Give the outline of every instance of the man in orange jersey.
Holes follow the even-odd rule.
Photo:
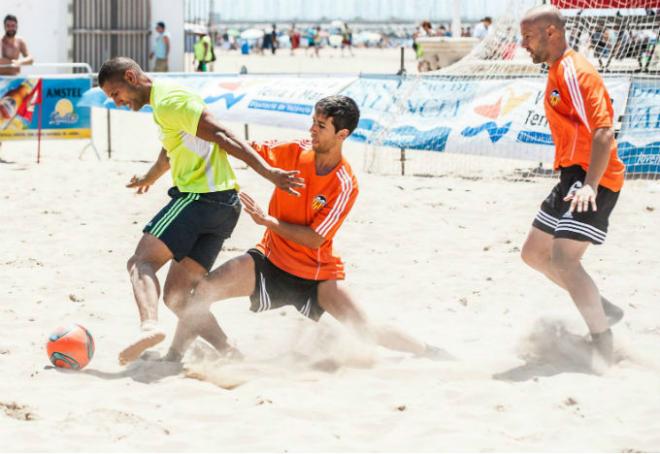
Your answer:
[[[358,125],[359,111],[353,99],[343,96],[329,96],[316,103],[311,129],[311,141],[257,146],[256,150],[269,163],[288,170],[297,170],[306,183],[299,197],[294,197],[278,189],[273,192],[267,215],[245,192],[240,194],[244,209],[256,223],[266,227],[266,232],[257,247],[223,264],[200,282],[182,310],[189,315],[179,321],[176,334],[166,360],[179,361],[191,341],[199,334],[221,352],[232,352],[225,335],[209,311],[210,305],[215,301],[244,296],[250,297],[252,311],[259,312],[291,305],[308,318],[316,321],[326,312],[382,346],[439,360],[443,355],[440,349],[420,342],[390,327],[372,325],[339,281],[345,278],[343,262],[333,253],[333,238],[353,206],[358,193],[357,181],[349,164],[342,154],[342,144]]]
[[[581,259],[589,244],[603,244],[607,233],[609,216],[617,201],[624,177],[624,165],[618,157],[613,131],[613,111],[610,97],[599,74],[585,58],[568,47],[565,36],[565,20],[555,7],[544,5],[529,10],[521,22],[522,46],[530,53],[534,63],[546,63],[550,66],[545,96],[545,112],[556,148],[554,168],[561,171],[560,182],[543,202],[522,250],[522,258],[528,265],[542,273],[559,286],[567,290],[589,328],[593,347],[609,364],[612,360],[612,333],[609,326],[622,319],[623,311],[602,297],[594,282],[581,265]]]

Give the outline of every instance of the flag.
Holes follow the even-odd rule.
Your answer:
[[[32,118],[34,111],[35,105],[41,105],[42,101],[42,79],[39,79],[37,83],[34,87],[32,91],[25,97],[23,101],[20,105],[17,110],[17,115],[23,118],[28,124],[32,122]]]

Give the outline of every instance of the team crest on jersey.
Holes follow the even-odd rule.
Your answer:
[[[312,208],[315,212],[316,211],[320,209],[326,205],[327,201],[327,199],[322,195],[318,195],[316,196],[315,196],[312,202]]]
[[[560,94],[558,90],[556,89],[554,89],[551,93],[549,99],[550,103],[553,107],[557,105],[560,101]]]

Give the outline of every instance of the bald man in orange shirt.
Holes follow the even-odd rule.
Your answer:
[[[529,10],[521,22],[522,45],[531,55],[534,63],[547,63],[549,67],[545,99],[545,112],[556,148],[554,168],[560,171],[560,181],[542,204],[522,250],[522,258],[528,265],[544,274],[554,283],[567,290],[588,326],[594,350],[608,363],[612,362],[612,332],[609,326],[622,319],[623,311],[602,297],[593,280],[581,265],[581,259],[590,244],[600,245],[605,241],[610,215],[617,201],[624,179],[624,165],[618,156],[613,130],[613,111],[610,97],[599,74],[587,60],[568,46],[565,37],[565,20],[555,7],[544,5]]]

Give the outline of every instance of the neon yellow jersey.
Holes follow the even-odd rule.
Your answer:
[[[204,140],[196,136],[199,120],[206,106],[201,97],[181,87],[160,81],[154,81],[151,89],[150,104],[153,110],[153,117],[160,129],[161,141],[169,159],[171,172],[174,185],[182,192],[205,193],[235,189],[239,188],[236,178],[225,151],[220,149],[218,145]]]
[[[207,34],[196,41],[193,47],[194,54],[195,58],[198,62],[210,62],[212,59],[212,53],[211,49],[212,43],[210,38]],[[206,54],[204,51],[204,43],[207,47]]]

